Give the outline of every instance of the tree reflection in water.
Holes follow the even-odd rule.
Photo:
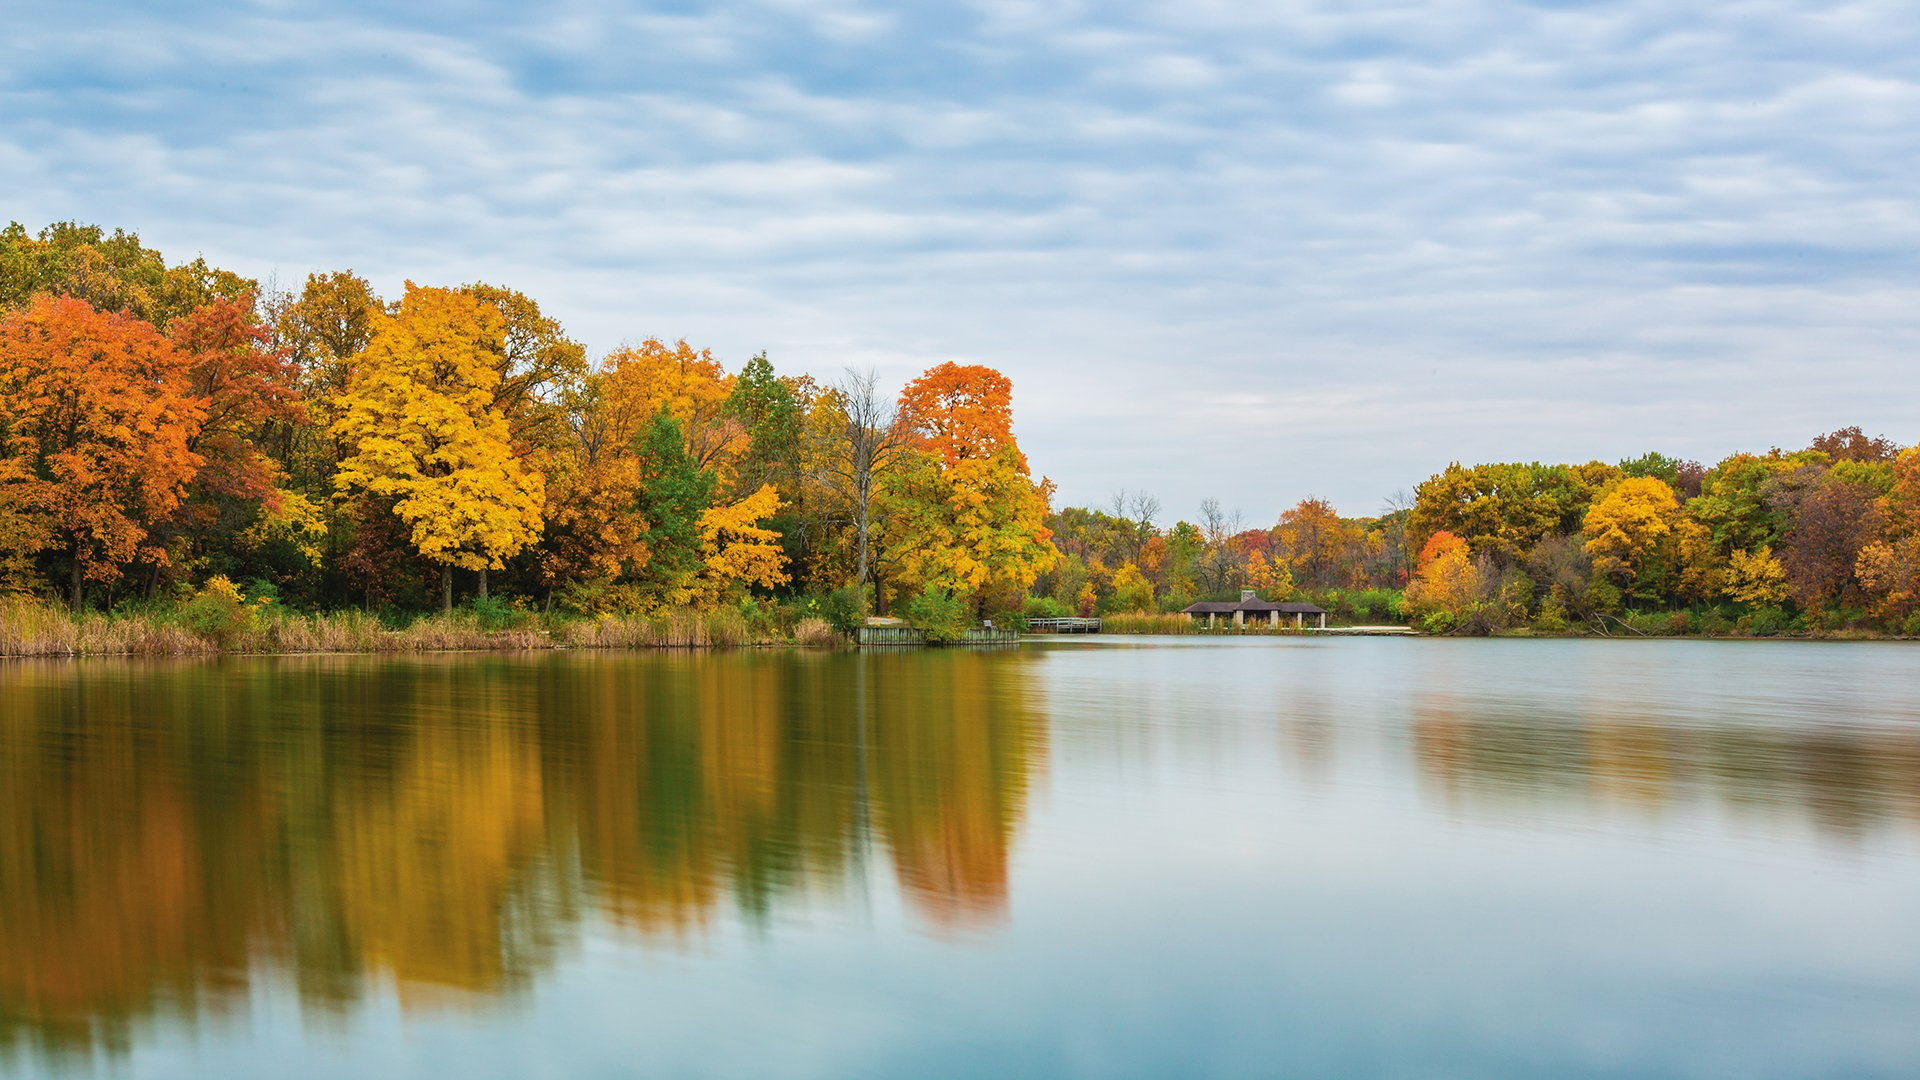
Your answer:
[[[1009,853],[1031,775],[1044,762],[1045,728],[1016,658],[956,651],[905,656],[774,654],[282,659],[177,664],[65,663],[9,666],[0,700],[0,1044],[56,1055],[125,1050],[132,1024],[152,1016],[211,1020],[242,1005],[251,976],[263,969],[289,974],[309,1009],[342,1010],[390,980],[404,1003],[516,992],[549,966],[591,916],[667,945],[695,934],[729,905],[751,923],[772,919],[784,899],[858,889],[872,849],[887,851],[909,904],[936,930],[990,927],[1006,915]]]

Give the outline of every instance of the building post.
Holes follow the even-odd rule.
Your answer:
[[[1234,624],[1237,628],[1244,626],[1244,611],[1236,610],[1234,614]]]

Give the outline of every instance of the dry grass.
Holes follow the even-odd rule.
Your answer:
[[[96,613],[86,613],[76,617],[65,610],[22,599],[0,600],[0,655],[23,656],[48,656],[94,654],[178,655],[217,652],[217,645],[179,626],[142,619],[118,619]]]
[[[794,643],[803,647],[818,648],[837,648],[846,641],[826,620],[812,617],[800,619],[793,631]]]
[[[1113,613],[1101,617],[1101,633],[1124,634],[1192,634],[1204,629],[1204,624],[1197,625],[1190,616],[1180,613],[1157,614],[1141,613]]]
[[[755,631],[738,609],[727,608],[705,611],[682,609],[653,614],[551,621],[529,617],[519,626],[490,629],[476,612],[458,611],[428,615],[400,629],[387,629],[373,616],[355,609],[311,615],[271,609],[224,633],[204,635],[179,624],[164,613],[85,613],[76,617],[63,608],[24,598],[0,599],[0,656],[167,655],[415,652],[560,648],[725,648],[790,643],[829,648],[844,642],[823,619],[802,618],[789,637],[769,627]]]
[[[566,645],[585,648],[679,648],[734,647],[759,643],[752,639],[745,621],[738,611],[724,608],[705,612],[681,609],[650,616],[638,615],[605,616],[566,624],[559,631],[560,641]]]

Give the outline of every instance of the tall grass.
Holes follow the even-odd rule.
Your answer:
[[[820,618],[799,619],[790,635],[764,619],[756,628],[739,609],[675,610],[652,615],[628,615],[586,619],[568,616],[540,617],[527,612],[505,625],[487,613],[463,610],[428,615],[392,630],[372,615],[358,610],[306,614],[271,608],[216,630],[192,630],[166,609],[76,614],[27,598],[0,598],[0,656],[146,655],[177,656],[223,653],[355,653],[566,648],[726,648],[768,644],[836,645],[844,639]]]
[[[563,624],[558,635],[565,645],[586,648],[677,648],[732,647],[769,642],[773,639],[756,640],[749,633],[744,617],[735,609],[723,608],[710,611],[679,609],[655,615],[613,615]]]
[[[1114,613],[1101,616],[1101,633],[1126,634],[1192,634],[1204,630],[1204,623],[1197,624],[1191,616],[1181,613]]]

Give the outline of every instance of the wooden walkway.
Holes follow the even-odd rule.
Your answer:
[[[932,644],[918,630],[902,625],[864,626],[858,629],[857,642],[860,647],[920,647]],[[1021,636],[1015,631],[1009,630],[977,628],[968,631],[960,641],[951,644],[972,646],[983,645],[1017,645]]]
[[[1101,620],[1096,618],[1062,617],[1063,618],[1036,618],[1028,620],[1028,631],[1038,633],[1100,633]]]

